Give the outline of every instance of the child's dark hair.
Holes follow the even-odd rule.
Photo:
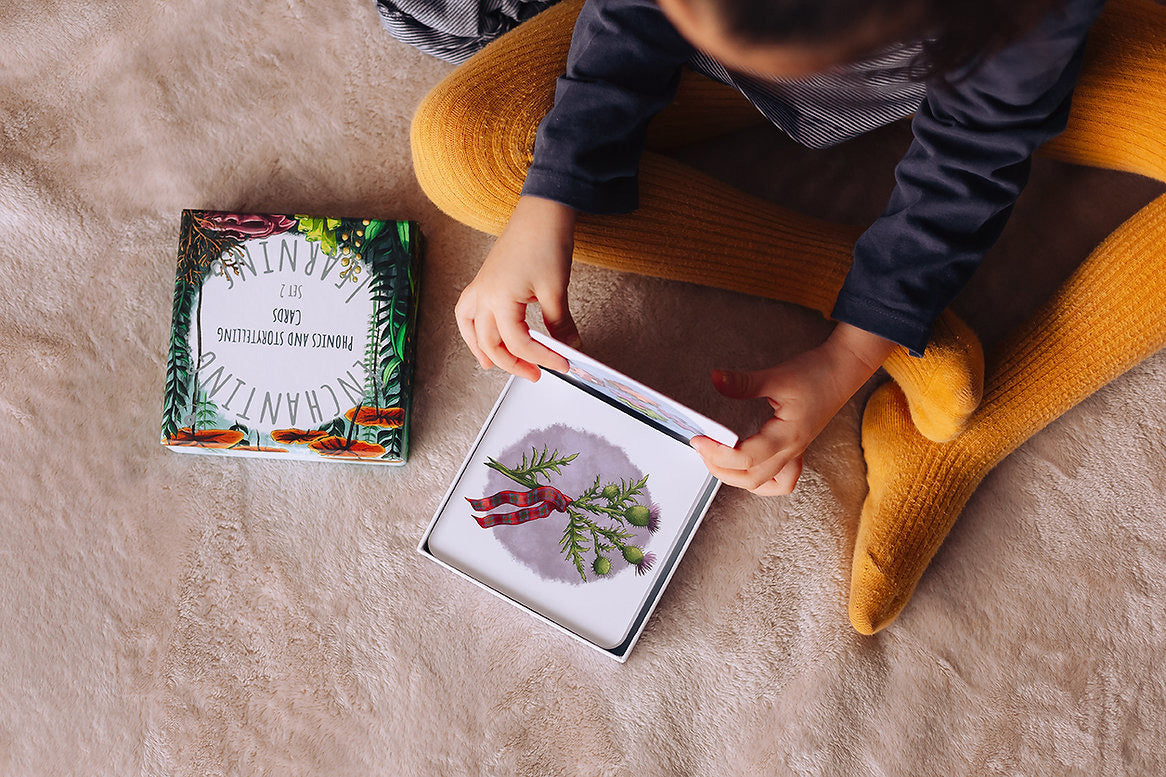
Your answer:
[[[1035,25],[1044,14],[1061,4],[1064,0],[687,0],[706,4],[715,10],[725,25],[725,32],[751,43],[795,43],[801,45],[837,45],[840,40],[851,44],[850,56],[858,57],[897,42],[924,40],[924,49],[917,63],[921,75],[938,75],[951,73],[974,63],[979,56],[997,51],[1020,37]]]

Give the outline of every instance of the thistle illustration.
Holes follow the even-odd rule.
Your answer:
[[[617,553],[641,575],[651,570],[656,560],[655,555],[634,544],[634,528],[646,527],[651,534],[659,529],[659,507],[655,504],[641,504],[638,500],[644,493],[648,477],[603,483],[601,474],[579,497],[571,498],[551,485],[551,473],[562,476],[562,470],[578,457],[578,453],[561,456],[557,450],[549,451],[545,446],[540,453],[535,447],[511,468],[492,458],[487,458],[486,465],[529,490],[524,492],[509,490],[479,499],[466,498],[474,510],[486,512],[505,504],[517,506],[518,510],[472,516],[484,530],[499,525],[519,525],[559,512],[566,513],[568,521],[559,545],[562,553],[576,568],[584,581],[588,581],[587,566],[598,577],[609,575],[612,569],[611,556]],[[593,557],[589,565],[585,559],[590,553]]]

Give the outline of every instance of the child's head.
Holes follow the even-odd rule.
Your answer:
[[[920,65],[924,71],[934,73],[948,72],[972,61],[978,54],[992,52],[1020,36],[1058,1],[1054,0],[657,0],[664,13],[689,41],[730,68],[765,76],[796,76],[816,72],[859,58],[899,42],[928,39]]]

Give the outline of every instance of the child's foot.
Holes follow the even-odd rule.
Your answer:
[[[898,385],[889,382],[880,387],[869,399],[863,418],[862,443],[867,464],[869,492],[862,510],[854,553],[849,615],[855,630],[871,635],[893,621],[908,601],[918,581],[973,492],[994,461],[984,466],[964,442],[973,435],[964,435],[953,442],[941,444],[924,439],[917,430],[908,411],[907,401]]]
[[[979,405],[983,396],[984,358],[978,336],[961,320],[948,309],[935,323],[931,339],[922,358],[913,357],[905,349],[899,348],[885,362],[884,367],[903,391],[914,425],[924,437],[932,441],[943,442],[953,439],[965,428],[969,418]]]

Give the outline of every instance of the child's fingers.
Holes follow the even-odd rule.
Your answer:
[[[787,467],[789,462],[795,457],[788,453],[782,453],[759,466],[749,470],[739,470],[729,469],[705,462],[706,466],[713,475],[726,484],[756,493],[761,493],[760,489],[766,488],[768,484],[773,483],[775,476]]]
[[[489,369],[494,366],[482,350],[478,344],[477,338],[472,319],[458,315],[456,319],[459,330],[463,339],[483,369]]]
[[[736,463],[735,469],[744,469],[747,465],[736,450],[705,436],[693,437],[690,442],[692,446],[704,460],[706,465],[722,467],[727,467]]]
[[[529,334],[529,330],[524,321],[503,318],[498,321],[499,330],[508,350],[515,355],[532,364],[540,364],[564,373],[570,367],[566,358],[535,341]]]
[[[464,290],[455,307],[455,319],[460,332],[463,339],[483,369],[489,369],[494,366],[486,356],[479,345],[474,325],[473,308],[473,296]]]
[[[774,496],[791,494],[802,472],[803,456],[797,456],[789,461],[773,478],[752,490],[752,493],[762,496]]]
[[[566,359],[537,342],[530,336],[529,329],[521,318],[515,319],[503,317],[497,319],[498,329],[507,350],[517,358],[532,366],[536,374],[531,380],[538,380],[536,364],[541,364],[564,372],[569,366]],[[521,316],[526,306],[519,306],[518,311]]]
[[[773,482],[783,471],[787,469],[790,462],[797,457],[793,451],[781,451],[770,458],[746,470],[733,469],[720,466],[710,462],[706,459],[704,463],[711,473],[724,483],[750,491],[755,492]]]
[[[787,446],[783,439],[784,423],[778,419],[770,418],[756,434],[739,443],[735,448],[724,445],[707,437],[699,437],[692,440],[693,446],[707,463],[731,470],[749,470],[769,460]]]
[[[724,482],[754,492],[764,488],[777,494],[768,484],[777,480],[781,483],[790,482],[790,489],[800,473],[794,473],[790,481],[788,472],[784,480],[778,477],[788,466],[791,461],[800,457],[801,450],[784,439],[784,424],[777,419],[772,419],[764,425],[759,433],[738,444],[737,448],[731,448],[706,437],[693,438],[692,443],[711,472]]]
[[[582,348],[582,343],[577,326],[569,310],[565,293],[557,294],[544,292],[538,294],[538,299],[542,312],[544,321],[550,334],[558,340],[577,349]]]
[[[718,369],[712,371],[711,378],[715,388],[722,394],[728,397],[742,399],[768,397],[774,395],[775,385],[775,380],[781,373],[780,366],[756,371],[741,371]]]
[[[478,336],[477,342],[487,356],[495,365],[512,374],[536,382],[539,378],[539,370],[535,365],[521,359],[510,352],[500,333],[496,319],[492,316],[487,316],[475,320],[475,330]]]

